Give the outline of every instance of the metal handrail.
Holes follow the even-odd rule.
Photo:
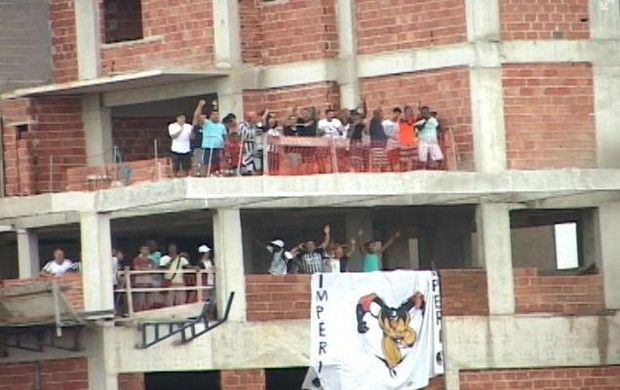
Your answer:
[[[121,278],[121,288],[115,288],[113,292],[127,294],[127,307],[130,318],[134,314],[133,293],[156,293],[180,291],[185,291],[189,292],[196,291],[196,298],[198,302],[203,301],[205,291],[213,290],[215,288],[214,284],[207,284],[203,285],[203,275],[216,275],[213,271],[198,269],[179,269],[173,272],[183,275],[196,275],[196,284],[193,286],[171,287],[152,286],[144,287],[134,287],[132,283],[132,276],[144,276],[171,273],[170,269],[136,270],[132,270],[127,267],[117,273]]]

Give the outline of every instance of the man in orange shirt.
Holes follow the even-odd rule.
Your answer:
[[[404,114],[399,121],[399,131],[400,151],[401,169],[405,171],[412,170],[416,158],[418,141],[414,125],[416,122],[416,118],[414,114],[412,106],[406,106],[404,109]]]

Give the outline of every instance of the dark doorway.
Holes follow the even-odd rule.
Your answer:
[[[271,369],[265,369],[266,383],[266,390],[297,390],[301,389],[304,380],[308,369],[307,367],[295,367],[291,368]]]
[[[201,372],[185,372],[163,373],[150,373],[145,375],[145,390],[220,390],[220,371],[203,371]]]

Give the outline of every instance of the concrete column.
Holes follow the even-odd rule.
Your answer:
[[[500,24],[499,5],[498,0],[465,0],[467,29],[468,42],[483,41],[500,41]]]
[[[214,38],[214,46],[215,66],[219,68],[229,68],[241,62],[240,27],[240,21],[238,1],[221,0],[213,0]]]
[[[470,89],[472,116],[472,127],[474,150],[474,163],[476,171],[488,173],[498,172],[506,169],[506,152],[504,108],[501,65],[496,67],[470,67]]]
[[[89,390],[118,390],[118,369],[114,363],[119,359],[115,359],[115,345],[113,335],[114,330],[114,325],[110,323],[105,323],[100,326],[90,327],[83,338],[88,355],[87,358]]]
[[[607,57],[611,61],[611,57],[602,56],[602,61],[594,61],[593,68],[595,103],[595,116],[598,168],[609,168],[613,169],[620,168],[620,156],[617,152],[620,148],[620,138],[618,134],[616,123],[620,113],[620,102],[617,98],[620,94],[620,68],[611,63],[606,63]],[[607,41],[620,39],[620,7],[617,0],[589,0],[589,20],[591,39]]]
[[[243,119],[244,110],[243,99],[243,90],[241,82],[241,77],[237,74],[234,73],[227,77],[218,79],[217,82],[217,89],[218,107],[221,118],[229,113],[234,113],[237,117],[240,123]]]
[[[229,320],[234,321],[244,321],[246,317],[245,269],[244,268],[242,237],[243,233],[241,224],[240,209],[218,209],[214,215],[213,219],[214,229],[214,243],[216,274],[216,281],[217,303],[220,316],[225,308],[228,297],[231,292],[235,293],[234,301],[229,316]]]
[[[597,264],[603,273],[605,304],[606,308],[612,310],[620,310],[620,288],[618,288],[618,280],[620,280],[620,248],[620,240],[618,240],[618,232],[620,232],[620,201],[613,203],[607,203],[599,206],[597,215],[595,217],[598,221],[598,244],[600,247],[600,258],[597,259]]]
[[[620,100],[617,99],[620,94],[620,66],[608,66],[604,64],[595,64],[593,68],[595,101],[594,105],[595,111],[595,124],[596,128],[597,158],[598,168],[615,169],[620,168],[620,138],[616,120],[620,117]]]
[[[110,217],[106,214],[100,214],[92,212],[87,212],[80,215],[82,272],[84,303],[84,307],[85,311],[110,311],[114,310],[113,293],[112,254],[110,224]]]
[[[468,42],[475,45],[477,58],[470,70],[470,87],[472,118],[472,126],[474,149],[474,163],[476,171],[483,172],[497,172],[506,169],[506,157],[504,111],[501,64],[499,52],[495,45],[500,39],[501,30],[498,0],[465,0],[466,10],[467,32]]]
[[[509,315],[515,313],[515,302],[511,245],[509,207],[505,204],[482,204],[477,206],[477,214],[476,218],[479,242],[478,247],[480,252],[478,257],[483,261],[487,274],[487,280],[489,304],[489,311],[491,315]]]
[[[351,109],[355,108],[359,104],[360,86],[357,69],[357,48],[356,5],[354,0],[336,0],[336,21],[338,32],[339,53],[338,70],[338,82],[340,86],[340,99],[341,107]]]
[[[103,105],[101,95],[97,94],[90,94],[82,96],[82,117],[85,136],[87,163],[90,166],[104,165],[113,162],[112,122],[110,109]]]
[[[38,236],[36,232],[37,231],[21,229],[17,231],[18,260],[19,264],[19,278],[27,278],[37,276],[40,270],[40,261],[38,245]]]
[[[100,25],[98,0],[75,0],[74,5],[76,28],[76,40],[78,68],[78,76],[80,80],[97,78],[100,73]]]
[[[620,39],[620,7],[617,0],[589,0],[589,16],[590,34],[592,39]]]

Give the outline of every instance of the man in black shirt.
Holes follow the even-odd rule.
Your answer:
[[[369,123],[369,130],[371,142],[371,147],[380,147],[385,148],[387,143],[387,137],[384,130],[383,123],[383,112],[381,108],[377,108],[373,110],[373,116]]]
[[[306,108],[301,110],[301,117],[297,121],[297,134],[300,136],[313,137],[317,135],[317,123],[312,114],[310,110]]]

